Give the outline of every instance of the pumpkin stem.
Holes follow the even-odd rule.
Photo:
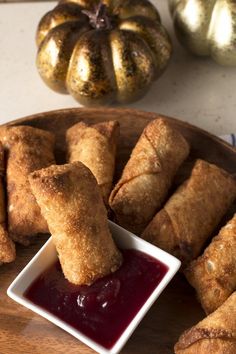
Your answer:
[[[109,14],[107,6],[101,2],[94,8],[94,11],[84,10],[81,12],[88,16],[90,23],[95,29],[112,29],[113,27],[113,23],[112,25],[113,20],[113,16],[112,16]]]

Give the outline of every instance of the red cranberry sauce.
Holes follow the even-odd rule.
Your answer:
[[[38,277],[25,292],[25,297],[42,308],[47,310],[88,337],[109,350],[119,338],[150,295],[162,279],[168,270],[167,266],[150,256],[140,251],[130,249],[128,250],[122,250],[123,256],[123,264],[117,271],[96,281],[91,286],[77,286],[70,283],[64,278],[59,261],[55,263]]]

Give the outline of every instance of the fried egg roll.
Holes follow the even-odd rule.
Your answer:
[[[0,265],[3,263],[9,263],[15,260],[16,256],[15,246],[13,241],[10,239],[6,230],[5,225],[0,224]]]
[[[197,160],[192,170],[190,178],[183,183],[169,199],[161,211],[157,213],[144,231],[142,237],[146,240],[174,255],[182,261],[184,266],[192,260],[199,256],[206,241],[212,234],[229,207],[236,197],[236,183],[232,176],[222,169],[214,165],[202,160]]]
[[[204,310],[208,314],[216,310],[230,295],[230,294],[236,290],[236,213],[233,218],[222,228],[217,236],[213,238],[211,243],[205,250],[202,256],[193,261],[185,271],[185,275],[192,286],[196,289],[198,297]]]
[[[175,346],[175,354],[236,354],[236,292],[234,292],[217,310],[201,321],[196,325],[186,331],[180,336],[179,340]]]
[[[0,144],[0,264],[5,263],[11,262],[15,260],[16,254],[15,249],[15,245],[11,239],[9,238],[8,233],[6,229],[6,214],[5,197],[3,181],[5,170],[4,154],[4,150],[1,141]]]
[[[89,169],[79,161],[74,163],[63,165],[53,165],[48,168],[33,172],[29,178],[32,190],[41,209],[43,215],[47,221],[54,243],[56,247],[63,272],[67,280],[74,284],[90,284],[97,279],[115,271],[121,265],[122,257],[113,240],[108,227],[107,214],[98,185],[95,178]]]
[[[107,121],[89,126],[81,121],[67,130],[66,136],[68,151],[68,158],[69,162],[80,161],[88,167],[94,175],[100,188],[105,204],[108,205],[108,200],[112,187],[113,177],[115,165],[115,159],[117,144],[119,133],[119,123],[116,121]]]
[[[40,209],[31,191],[28,179],[28,174],[36,170],[50,165],[55,162],[53,151],[54,145],[54,135],[46,131],[28,126],[12,126],[0,128],[0,137],[7,152],[8,157],[7,160],[6,175],[8,206],[8,229],[10,237],[15,241],[25,245],[28,245],[35,235],[39,233],[48,233],[47,223],[41,214]]]
[[[132,152],[130,158],[125,167],[121,178],[111,193],[109,201],[110,207],[114,211],[117,222],[124,227],[137,234],[141,233],[162,205],[172,184],[173,178],[178,169],[189,153],[189,146],[184,137],[177,131],[172,128],[168,122],[160,118],[149,123],[144,130]]]

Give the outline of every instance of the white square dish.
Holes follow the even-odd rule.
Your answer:
[[[35,312],[55,324],[83,342],[97,352],[101,354],[116,354],[120,351],[149,309],[159,296],[178,270],[181,264],[179,260],[166,252],[156,247],[136,236],[109,220],[110,229],[117,246],[123,249],[134,249],[145,253],[151,256],[166,265],[168,269],[166,273],[160,282],[137,313],[129,324],[115,343],[109,350],[105,348],[88,337],[56,316],[27,299],[24,295],[28,288],[34,281],[40,275],[57,259],[57,253],[51,237],[44,245],[10,285],[7,291],[8,296],[17,302]]]

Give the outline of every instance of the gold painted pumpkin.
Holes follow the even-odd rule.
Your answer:
[[[195,54],[202,56],[210,56],[219,64],[232,66],[236,65],[236,0],[169,0],[170,9],[174,20],[174,24],[177,36],[182,44]]]
[[[63,93],[69,92],[76,100],[85,105],[94,105],[105,104],[116,101],[122,103],[132,101],[142,96],[147,90],[150,85],[165,69],[171,54],[171,45],[169,37],[161,23],[159,14],[153,5],[148,0],[105,0],[101,3],[95,0],[67,0],[61,2],[51,11],[42,18],[38,26],[36,37],[38,47],[37,66],[40,75],[47,85],[56,91]]]

